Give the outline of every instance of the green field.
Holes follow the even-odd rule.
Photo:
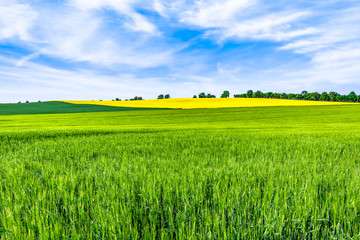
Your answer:
[[[144,108],[115,107],[107,106],[96,105],[86,104],[72,104],[63,102],[55,101],[49,102],[24,103],[0,104],[0,115],[7,115],[30,114],[43,114],[66,113],[71,113],[94,112],[100,112],[121,111],[125,111],[144,110]]]
[[[53,114],[15,115],[0,116],[0,239],[225,239],[360,239],[360,105],[345,106],[279,107],[215,109],[130,111]]]

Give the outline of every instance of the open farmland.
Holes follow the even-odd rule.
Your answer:
[[[0,116],[0,235],[2,239],[174,239],[339,239],[359,239],[360,222],[360,166],[360,105],[345,105],[341,106],[305,106],[205,109],[125,111],[54,114],[18,115]]]
[[[260,98],[176,98],[172,99],[161,99],[130,101],[65,101],[65,102],[74,104],[87,105],[96,105],[118,107],[148,108],[162,108],[185,109],[214,108],[227,108],[250,107],[260,107],[283,106],[311,106],[344,105],[350,105],[356,103],[342,102],[316,101],[298,100],[273,99]]]
[[[144,110],[144,108],[128,107],[108,106],[89,104],[72,104],[64,102],[56,101],[51,101],[49,102],[23,103],[0,104],[0,115],[7,115],[30,114],[38,114],[61,113],[71,113],[94,112],[99,112],[120,111],[125,111]]]

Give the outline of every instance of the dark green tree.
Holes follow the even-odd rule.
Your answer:
[[[165,99],[169,99],[170,98],[170,94],[166,94],[165,97]]]
[[[157,99],[164,99],[164,95],[163,94],[159,94],[161,95],[158,95]]]
[[[273,97],[273,93],[271,92],[267,92],[265,95],[266,98],[272,98]]]
[[[307,93],[302,96],[304,96],[304,100],[311,100],[311,98],[310,93]]]
[[[329,100],[329,96],[328,96],[327,92],[323,92],[320,96],[319,100],[324,101],[328,101]]]
[[[256,91],[253,95],[254,98],[261,98],[262,94],[262,92],[258,90],[259,91]]]
[[[206,98],[206,96],[204,92],[203,92],[199,94],[199,98]]]
[[[194,95],[193,98],[197,98],[197,95]]]
[[[248,90],[246,94],[246,97],[251,98],[253,95],[253,91],[252,90]]]
[[[293,100],[297,99],[296,98],[296,94],[292,93],[291,93],[287,95],[287,98]]]
[[[287,99],[288,98],[286,93],[282,93],[280,97],[282,99]]]
[[[353,102],[357,102],[358,101],[358,97],[354,91],[352,91],[352,93],[351,91],[347,97],[348,101]]]
[[[312,92],[314,93],[310,93],[310,100],[317,101],[319,100],[321,95],[317,92]]]
[[[336,98],[339,94],[335,92],[331,91],[333,92],[329,92],[328,96],[330,101],[336,101]]]
[[[347,100],[347,95],[338,95],[337,97],[337,101],[342,102],[346,102]]]
[[[129,100],[143,100],[141,96],[136,96],[132,99]]]
[[[221,98],[228,98],[230,95],[229,91],[225,90],[221,96]]]
[[[296,94],[296,98],[297,100],[301,100],[305,98],[304,97],[302,94]]]

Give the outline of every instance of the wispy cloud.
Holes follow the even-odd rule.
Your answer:
[[[244,15],[244,10],[251,6],[255,5],[256,1],[244,0],[236,0],[214,1],[206,1],[202,0],[200,1],[196,1],[194,5],[190,9],[185,11],[181,13],[181,17],[180,21],[184,22],[188,24],[197,26],[205,28],[224,27],[230,25],[234,21],[236,21],[239,16]]]
[[[134,11],[133,7],[136,3],[143,2],[139,0],[120,0],[122,1],[114,0],[90,0],[92,1],[84,0],[71,0],[71,3],[77,7],[82,10],[92,10],[97,9],[108,8],[113,9],[119,13],[128,16],[130,20],[123,25],[134,31],[144,32],[150,34],[158,34],[157,27],[146,19],[146,17]],[[159,4],[154,6],[160,7]]]
[[[354,7],[338,10],[333,10],[332,15],[336,15],[336,18],[332,18],[317,25],[317,32],[315,35],[303,38],[300,38],[281,47],[278,49],[285,50],[289,50],[299,54],[305,54],[310,57],[309,67],[300,71],[295,71],[287,75],[298,81],[307,82],[313,84],[321,83],[342,84],[358,84],[360,73],[359,62],[360,64],[360,30],[359,25],[360,23],[359,6]]]
[[[247,39],[252,39],[282,41],[292,39],[301,36],[305,35],[314,34],[317,30],[314,28],[294,29],[290,24],[304,17],[308,16],[311,12],[297,12],[293,13],[280,13],[267,15],[256,19],[246,20],[242,22],[234,23],[221,30],[209,32],[215,34],[219,34],[222,41],[228,38]]]
[[[0,39],[6,39],[16,37],[24,41],[31,40],[31,35],[30,37],[29,31],[33,24],[33,22],[37,16],[36,12],[31,9],[30,5],[26,4],[19,3],[12,0],[7,1],[0,1]]]
[[[331,18],[316,25],[316,34],[312,36],[305,38],[301,38],[287,44],[279,48],[287,51],[288,50],[292,50],[298,53],[308,53],[331,47],[339,44],[340,46],[347,43],[356,42],[360,41],[360,28],[358,27],[360,22],[359,7],[352,7],[354,8],[339,10],[333,10],[330,15],[335,15],[338,17]]]
[[[40,55],[50,56],[68,61],[79,62],[86,62],[106,67],[113,68],[120,64],[129,65],[133,67],[137,67],[144,68],[157,66],[171,61],[170,57],[171,49],[167,46],[158,46],[150,47],[152,43],[145,37],[131,31],[142,31],[153,34],[156,31],[154,26],[145,20],[145,17],[132,11],[131,15],[131,19],[119,20],[118,26],[123,24],[124,28],[118,28],[117,32],[111,33],[103,15],[97,13],[91,10],[103,7],[111,6],[120,11],[126,11],[134,1],[123,2],[113,1],[76,1],[80,3],[77,9],[65,5],[60,6],[56,9],[48,9],[43,12],[39,6],[31,6],[14,3],[6,6],[5,13],[8,9],[13,9],[18,15],[9,17],[6,14],[1,17],[5,23],[12,21],[23,27],[17,29],[10,24],[0,28],[0,32],[3,37],[9,38],[15,36],[19,36],[30,50],[36,52],[22,58],[18,63],[19,65]],[[29,14],[38,18],[27,20]],[[19,18],[14,20],[15,16]]]
[[[62,70],[41,65],[35,63],[25,62],[21,67],[17,67],[15,72],[13,65],[16,64],[16,59],[0,58],[0,62],[4,63],[0,67],[0,82],[3,87],[0,91],[3,101],[13,102],[31,100],[29,101],[63,99],[92,99],[97,100],[99,99],[110,100],[116,97],[125,98],[130,98],[136,95],[149,96],[156,97],[154,91],[148,86],[155,87],[160,91],[165,90],[161,78],[138,78],[131,74],[118,74],[109,76],[103,75],[101,77],[93,72],[84,70],[80,71]]]

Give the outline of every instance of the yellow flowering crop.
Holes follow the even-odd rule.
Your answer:
[[[195,98],[175,98],[171,99],[142,100],[128,101],[63,101],[65,102],[75,104],[89,104],[122,107],[150,108],[162,108],[185,109],[208,108],[225,108],[248,107],[285,106],[307,106],[330,105],[342,105],[355,104],[357,103],[337,102],[314,101],[296,100],[270,99],[254,98],[201,98],[203,99]]]

